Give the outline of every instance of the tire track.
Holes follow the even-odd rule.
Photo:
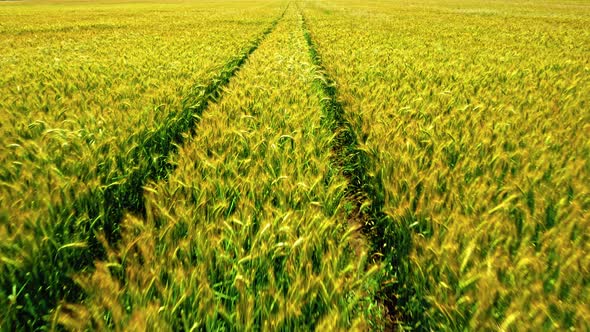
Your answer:
[[[338,92],[335,81],[328,75],[311,33],[308,27],[307,20],[302,10],[298,7],[302,28],[313,64],[317,67],[317,75],[315,82],[323,96],[321,103],[322,111],[327,119],[332,122],[332,130],[335,136],[333,148],[334,153],[333,162],[342,172],[349,182],[346,192],[346,198],[353,208],[347,219],[350,225],[359,226],[365,241],[370,242],[372,248],[373,260],[384,263],[381,279],[381,288],[375,299],[387,308],[387,316],[384,323],[385,330],[394,330],[397,323],[404,320],[403,315],[397,309],[405,294],[394,287],[395,283],[390,281],[399,278],[398,262],[406,257],[410,233],[390,226],[394,222],[383,212],[384,200],[384,192],[382,180],[379,176],[370,173],[369,166],[371,162],[375,162],[367,150],[362,148],[358,138],[363,134],[360,128],[356,130],[348,120],[343,105],[338,99]]]

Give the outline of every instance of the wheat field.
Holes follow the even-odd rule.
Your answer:
[[[590,331],[590,3],[574,0],[557,1],[323,0],[98,1],[0,1],[0,330],[229,331],[379,331],[402,330],[437,331]]]

